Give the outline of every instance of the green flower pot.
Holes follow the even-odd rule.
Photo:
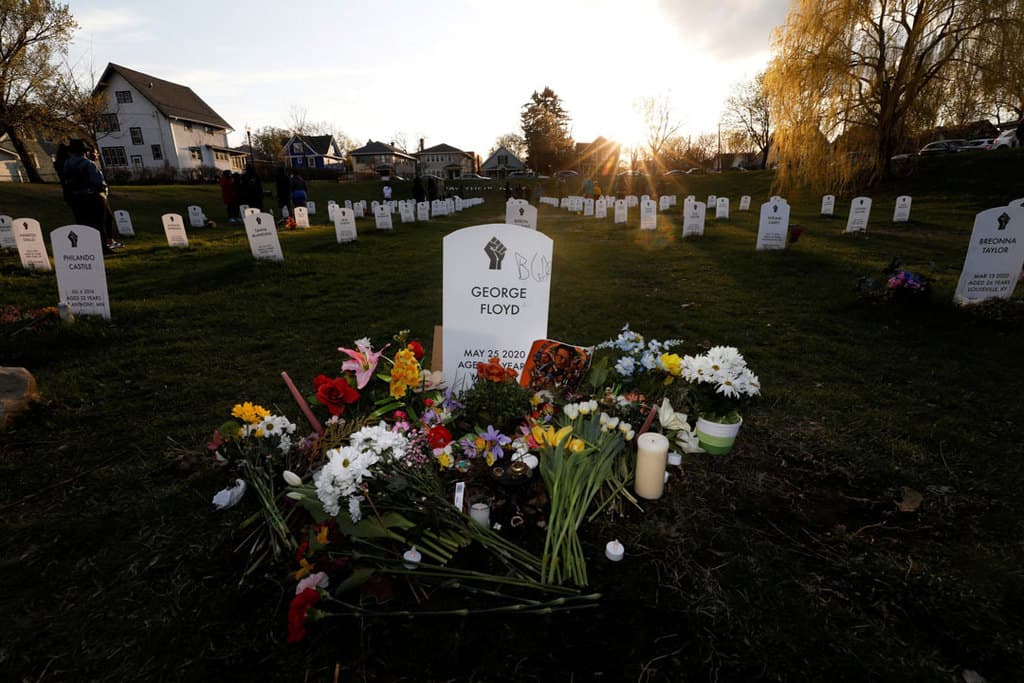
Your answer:
[[[697,434],[700,447],[710,454],[717,455],[723,455],[730,452],[742,424],[742,419],[736,423],[725,424],[713,422],[698,417],[695,430]]]

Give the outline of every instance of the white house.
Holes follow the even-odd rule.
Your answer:
[[[445,144],[440,144],[414,153],[419,163],[419,171],[421,175],[433,175],[448,179],[453,179],[465,174],[470,174],[475,171],[474,164],[475,160],[473,152],[466,152]]]
[[[108,105],[98,128],[97,142],[105,169],[136,172],[174,169],[186,174],[198,172],[201,167],[212,167],[221,170],[238,170],[244,168],[247,155],[228,146],[227,135],[232,127],[188,87],[160,79],[110,62],[104,71],[92,94],[106,94]]]

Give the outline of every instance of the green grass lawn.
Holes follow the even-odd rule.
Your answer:
[[[599,609],[548,617],[333,621],[314,627],[302,645],[285,646],[285,613],[293,586],[283,569],[239,581],[245,561],[238,524],[256,509],[254,500],[217,514],[209,501],[227,478],[206,456],[205,442],[237,401],[252,400],[299,418],[279,373],[285,370],[307,390],[314,376],[340,367],[339,347],[367,334],[379,341],[406,327],[427,343],[441,318],[441,237],[455,229],[503,220],[504,194],[484,191],[485,204],[457,215],[380,233],[364,218],[357,242],[338,246],[326,218],[327,199],[378,199],[380,184],[310,183],[319,211],[310,230],[281,232],[284,263],[254,262],[241,227],[227,225],[216,186],[115,187],[111,205],[130,210],[137,235],[106,266],[113,319],[31,331],[0,330],[0,365],[28,367],[39,383],[42,401],[0,436],[0,675],[5,680],[334,680],[401,680],[624,680],[958,680],[967,668],[993,681],[1015,680],[1024,666],[1024,515],[1022,289],[1009,303],[962,311],[951,303],[975,213],[1024,195],[1024,155],[928,160],[918,174],[876,193],[867,234],[843,235],[850,197],[838,198],[835,218],[818,216],[819,196],[801,192],[787,195],[802,238],[783,252],[755,253],[757,208],[772,192],[769,172],[672,177],[661,189],[679,194],[679,206],[641,234],[635,209],[625,227],[542,206],[538,226],[555,241],[549,337],[589,345],[614,336],[624,323],[651,338],[683,338],[689,354],[707,342],[738,346],[761,379],[765,395],[749,410],[734,453],[720,458],[693,456],[647,513],[600,520],[583,532],[594,588],[605,595]],[[896,257],[934,279],[933,296],[919,306],[900,306],[857,291],[860,277],[874,277]],[[0,304],[31,308],[57,304],[55,277],[21,270],[16,253],[0,252]],[[38,218],[45,233],[72,220],[55,186],[2,185],[0,213]],[[730,196],[732,220],[708,220],[705,238],[681,240],[682,197]],[[198,203],[219,226],[189,230],[190,249],[168,249],[158,217]],[[613,534],[627,546],[627,561],[617,566],[595,560]],[[891,224],[894,198],[907,191],[915,198],[909,224]],[[899,509],[910,489],[924,497],[916,511]],[[752,212],[738,212],[740,194],[752,195]]]

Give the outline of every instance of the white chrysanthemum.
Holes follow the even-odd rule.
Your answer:
[[[327,451],[328,462],[314,477],[317,495],[327,513],[335,517],[339,513],[340,498],[354,494],[364,479],[371,477],[370,467],[379,460],[379,456],[371,451],[360,451],[351,446]]]
[[[391,431],[384,423],[369,427],[364,427],[350,436],[350,443],[352,447],[360,451],[372,451],[378,458],[385,457],[395,460],[401,460],[405,455],[408,445],[408,440],[403,434]]]
[[[746,394],[750,396],[755,396],[760,394],[760,386],[759,377],[745,367],[742,374],[743,381],[746,388]]]
[[[353,523],[358,523],[362,518],[360,503],[363,498],[360,496],[350,496],[348,499],[348,511]]]

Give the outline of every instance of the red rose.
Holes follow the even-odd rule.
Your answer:
[[[319,390],[320,386],[331,381],[329,378],[322,374],[321,374],[314,378],[313,383],[315,388]]]
[[[430,429],[427,435],[428,443],[432,449],[444,448],[453,439],[452,435],[448,429],[442,425],[437,425]]]
[[[305,623],[309,609],[316,605],[320,599],[319,592],[311,588],[307,588],[293,598],[289,606],[288,621],[288,643],[295,643],[300,641],[306,636]]]
[[[355,389],[343,377],[325,381],[317,386],[316,399],[328,409],[332,416],[341,415],[345,410],[346,406],[356,402],[360,397],[359,392]]]
[[[407,343],[407,349],[411,351],[414,355],[417,361],[422,360],[425,354],[424,349],[422,345],[419,341],[414,340]]]

